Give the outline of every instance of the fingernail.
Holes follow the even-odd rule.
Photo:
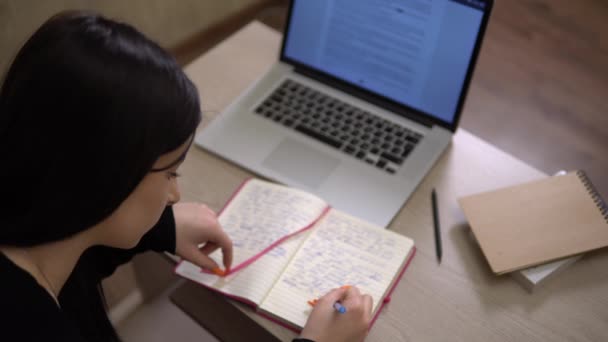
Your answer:
[[[317,304],[318,300],[319,299],[315,299],[307,301],[308,304],[313,307]]]
[[[347,289],[351,287],[351,285],[345,285],[341,286],[341,289]]]
[[[223,276],[227,273],[226,272],[218,267],[215,268],[214,269],[213,267],[212,272],[215,274],[219,276]]]

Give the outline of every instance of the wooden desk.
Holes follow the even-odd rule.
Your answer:
[[[450,146],[397,216],[390,229],[413,238],[418,249],[416,256],[393,295],[392,300],[384,309],[369,335],[369,341],[608,341],[608,254],[605,250],[589,254],[531,295],[508,276],[494,276],[479,249],[471,240],[464,216],[456,201],[459,196],[543,177],[542,173],[463,130],[459,130]],[[201,129],[224,107],[273,64],[276,59],[280,44],[280,34],[255,21],[187,66],[186,71],[199,88],[205,119]],[[214,209],[220,209],[233,191],[251,173],[195,147],[182,167],[183,176],[181,186],[183,199],[206,202]],[[443,239],[443,261],[440,266],[436,262],[430,201],[430,192],[433,187],[437,188]],[[237,305],[250,317],[282,340],[292,339],[293,333],[260,317],[247,308]],[[189,314],[200,321],[202,312],[216,311],[218,307],[197,307],[195,303],[190,305]],[[231,317],[224,317],[225,321],[231,322]]]

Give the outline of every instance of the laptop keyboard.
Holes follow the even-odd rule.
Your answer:
[[[400,167],[422,137],[422,135],[373,114],[332,97],[292,80],[286,80],[255,109],[255,113],[288,127],[335,148],[364,162],[392,174]]]

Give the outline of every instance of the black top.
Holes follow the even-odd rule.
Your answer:
[[[63,309],[59,308],[53,299],[44,288],[40,286],[30,274],[16,265],[0,252],[0,341],[85,341],[79,329],[78,317],[80,313],[65,309],[78,306],[68,302],[69,291],[81,291],[83,287],[88,291],[96,291],[101,280],[111,275],[117,267],[129,261],[136,254],[150,250],[175,252],[175,225],[172,208],[168,207],[163,213],[159,221],[149,232],[144,235],[137,246],[129,250],[125,250],[100,246],[92,247],[85,251],[62,289],[58,299],[60,304]],[[84,308],[76,310],[86,315],[88,309],[95,309],[86,307],[87,300],[82,300]],[[81,277],[74,276],[79,273]],[[70,315],[65,311],[71,311]]]
[[[175,253],[175,223],[172,210],[169,206],[163,213],[158,223],[147,233],[142,238],[137,246],[129,250],[97,246],[90,248],[82,255],[59,295],[60,308],[44,288],[27,272],[16,265],[1,252],[0,257],[0,341],[46,341],[83,342],[87,340],[81,332],[78,320],[79,315],[89,315],[98,308],[85,298],[88,291],[96,292],[101,280],[111,275],[117,267],[129,261],[136,254],[151,250],[159,252],[166,251]],[[69,292],[78,291],[82,294],[82,287],[86,288],[83,295],[77,303],[68,302]],[[295,338],[293,342],[315,342],[310,340]],[[74,275],[79,274],[84,275],[85,281]],[[102,336],[95,336],[104,340]],[[106,316],[107,323],[111,324]],[[71,309],[67,314],[67,308]]]

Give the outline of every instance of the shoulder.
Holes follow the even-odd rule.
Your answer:
[[[77,331],[53,300],[36,282],[30,275],[21,269],[0,253],[0,272],[2,279],[0,286],[0,324],[3,328],[0,332],[0,340],[14,341],[23,340],[46,340],[81,341]]]

